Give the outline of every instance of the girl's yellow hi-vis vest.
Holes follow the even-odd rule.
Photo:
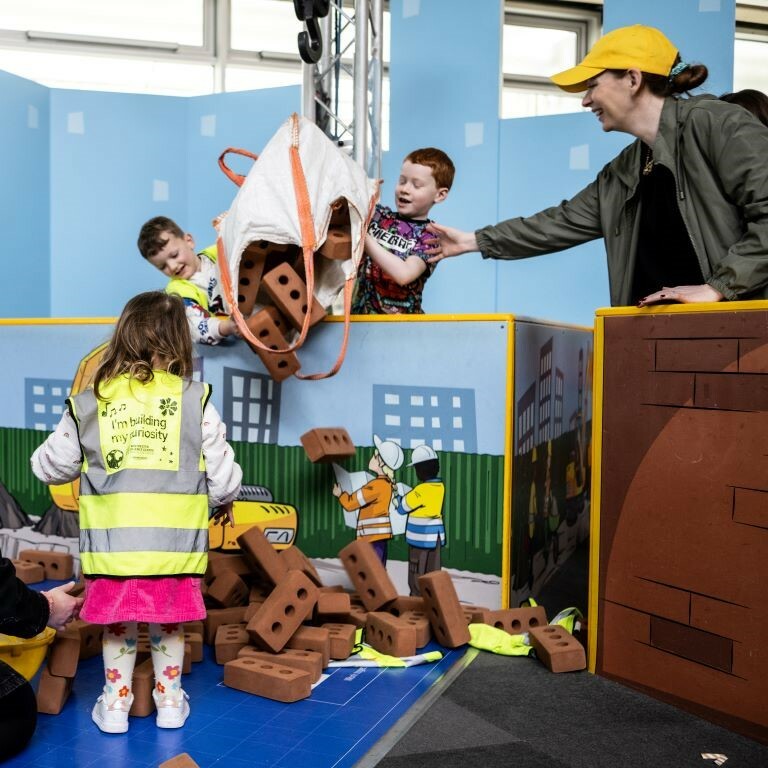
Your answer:
[[[79,504],[81,566],[85,576],[132,577],[203,575],[207,564],[208,534],[208,501],[205,465],[202,453],[202,413],[211,391],[207,384],[185,380],[163,371],[155,371],[153,380],[144,384],[123,374],[101,387],[99,400],[91,389],[66,401],[77,424],[83,456]]]

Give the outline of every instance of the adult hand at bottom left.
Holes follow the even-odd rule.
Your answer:
[[[73,619],[78,617],[84,598],[71,596],[69,593],[75,585],[75,581],[67,583],[41,593],[49,600],[50,613],[48,625],[55,629],[62,629],[66,623]]]
[[[697,303],[714,302],[722,301],[724,297],[721,293],[708,284],[700,285],[688,285],[672,287],[665,287],[658,291],[643,298],[638,301],[637,306],[642,307],[661,302]]]

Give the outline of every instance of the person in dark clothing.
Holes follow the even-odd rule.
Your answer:
[[[0,633],[29,639],[40,633],[47,625],[59,630],[78,613],[82,600],[67,594],[74,587],[74,581],[46,591],[36,591],[26,586],[16,575],[14,566],[10,560],[0,557]],[[0,660],[0,762],[18,753],[27,745],[35,730],[37,719],[37,706],[35,694],[29,682],[11,667]]]
[[[748,110],[764,124],[768,128],[768,96],[761,91],[754,89],[742,89],[742,90],[721,95],[720,99],[729,103],[736,104]]]

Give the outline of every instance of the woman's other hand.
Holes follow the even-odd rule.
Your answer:
[[[720,302],[724,297],[721,293],[707,284],[700,285],[690,285],[671,287],[664,287],[660,290],[643,298],[638,301],[637,306],[642,307],[661,302],[697,303],[714,302]]]

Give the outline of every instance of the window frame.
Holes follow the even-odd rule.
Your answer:
[[[504,3],[503,20],[504,26],[510,25],[561,30],[576,33],[576,63],[582,59],[600,35],[602,27],[602,4],[592,3],[551,2],[546,4],[534,2],[512,2],[508,1]],[[543,74],[539,76],[505,71],[503,59],[504,54],[502,38],[501,63],[501,90],[498,113],[502,114],[503,104],[502,94],[506,89],[526,90],[547,95],[561,95],[560,89]]]

